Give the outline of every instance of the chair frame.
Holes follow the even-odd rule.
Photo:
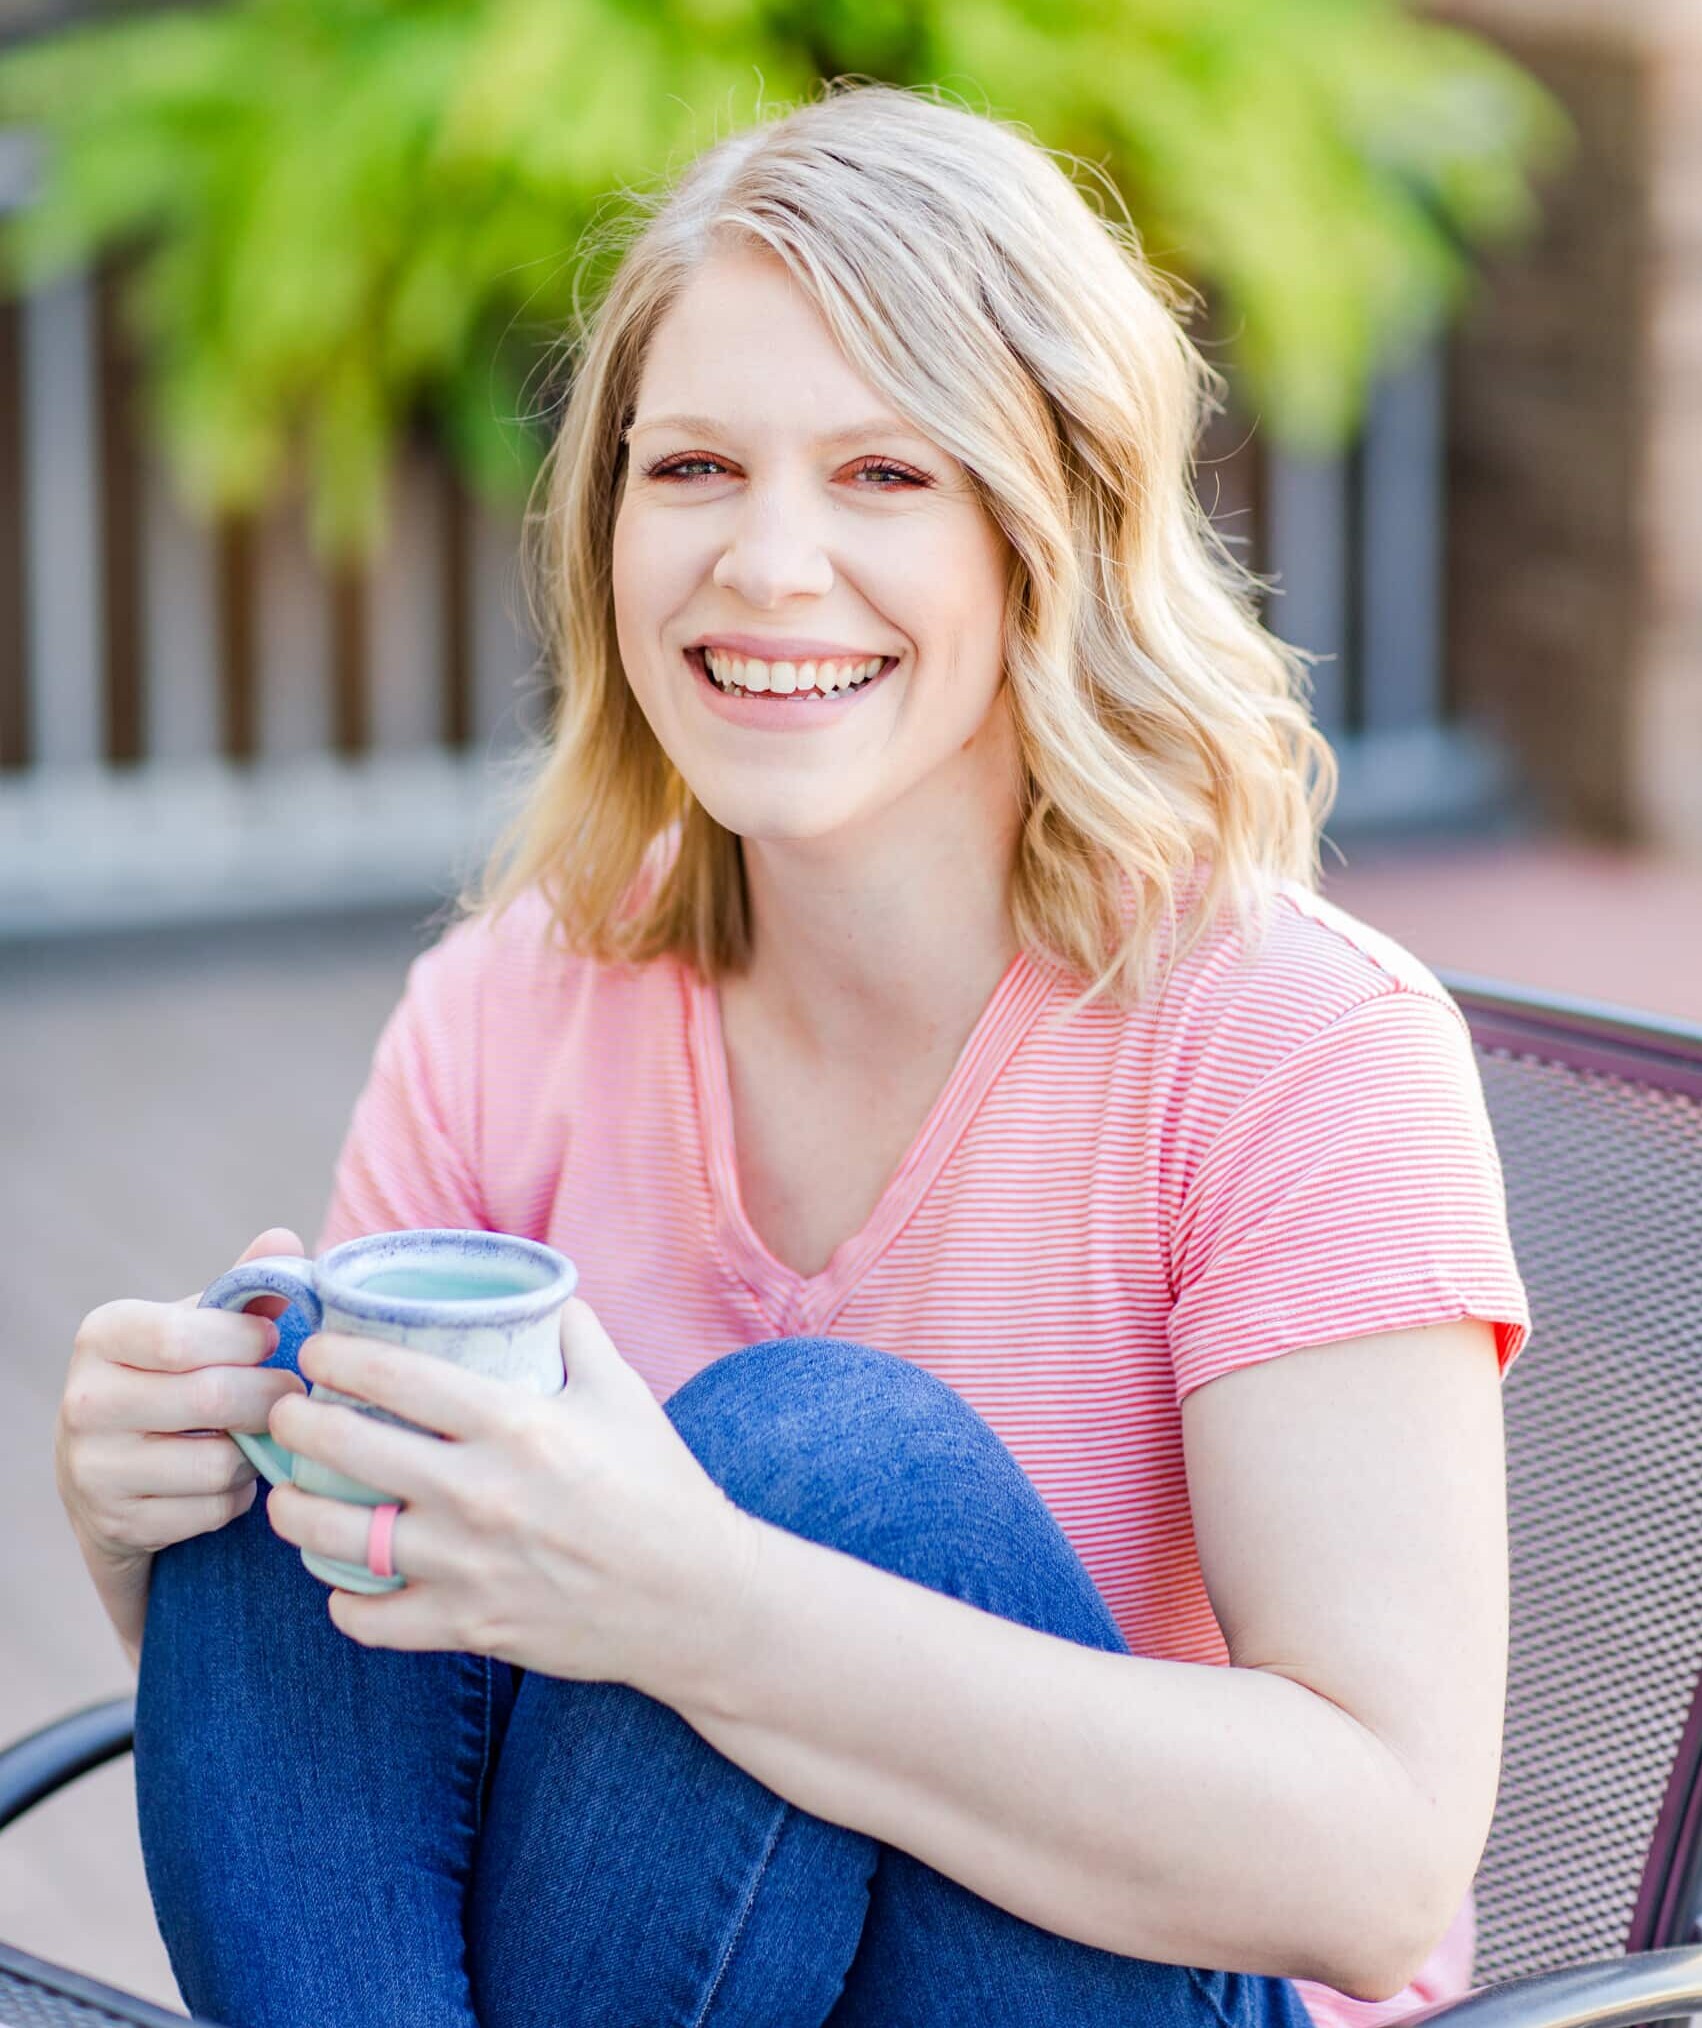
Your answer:
[[[1689,2028],[1687,2017],[1702,2010],[1702,1687],[1699,1683],[1677,1748],[1630,1925],[1625,1955],[1514,1978],[1401,2017],[1398,2028],[1653,2028]],[[1475,1046],[1535,1054],[1565,1068],[1604,1072],[1702,1100],[1702,1026],[1652,1016],[1627,1008],[1451,972],[1436,974],[1468,1018]],[[133,1745],[134,1697],[122,1696],[80,1709],[0,1751],[0,1830],[77,1777],[126,1753]],[[19,1969],[43,1967],[0,1944],[0,1970],[15,1957]],[[84,1980],[91,1996],[102,1989]]]
[[[126,2028],[215,2028],[215,2024],[174,2013],[128,1992],[0,1943],[0,2006],[8,2023],[18,2018],[4,2004],[21,1986],[34,2004],[25,2020],[42,2020],[43,1995],[53,2004],[45,2019],[98,2020],[104,2028],[113,2023],[124,2023]]]

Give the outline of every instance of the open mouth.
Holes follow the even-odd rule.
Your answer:
[[[692,647],[683,652],[701,681],[721,697],[769,707],[820,708],[849,702],[881,683],[897,664],[898,656],[880,658],[876,668],[864,663],[862,672],[848,678],[836,667],[833,688],[823,688],[819,679],[809,682],[801,680],[804,671],[815,665],[770,665],[770,674],[773,668],[790,669],[793,687],[787,690],[747,688],[711,671],[705,649]]]

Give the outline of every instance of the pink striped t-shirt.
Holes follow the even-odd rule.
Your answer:
[[[365,1232],[426,1227],[493,1228],[550,1242],[578,1264],[580,1293],[660,1400],[721,1354],[780,1335],[835,1335],[912,1359],[957,1389],[1001,1435],[1060,1522],[1136,1654],[1225,1667],[1229,1657],[1201,1578],[1187,1497],[1179,1403],[1210,1379],[1300,1347],[1472,1315],[1493,1322],[1502,1374],[1525,1342],[1530,1314],[1508,1234],[1502,1175],[1463,1016],[1428,968],[1384,935],[1291,882],[1279,886],[1264,945],[1250,956],[1232,920],[1218,922],[1142,1009],[1092,1008],[1051,1026],[1080,983],[1022,953],[1001,978],[926,1120],[869,1217],[817,1274],[802,1277],[770,1255],[741,1208],[718,996],[681,962],[617,968],[560,952],[536,890],[503,915],[461,921],[413,961],[353,1112],[315,1252]],[[1475,1918],[1470,1894],[1418,1977],[1392,1999],[1370,2003],[1296,1980],[1317,2028],[1368,2028],[1469,1989]]]

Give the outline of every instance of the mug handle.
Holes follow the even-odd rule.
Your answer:
[[[319,1332],[323,1321],[323,1305],[312,1277],[311,1264],[299,1256],[264,1256],[241,1264],[215,1279],[202,1293],[197,1306],[240,1312],[255,1296],[279,1295],[306,1314],[311,1332]],[[249,1460],[274,1485],[292,1484],[295,1456],[267,1433],[226,1432]]]

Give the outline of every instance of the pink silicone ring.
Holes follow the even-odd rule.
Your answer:
[[[371,1513],[366,1549],[367,1568],[375,1577],[388,1579],[398,1575],[391,1558],[391,1546],[394,1527],[400,1508],[398,1503],[385,1503],[374,1508]]]

